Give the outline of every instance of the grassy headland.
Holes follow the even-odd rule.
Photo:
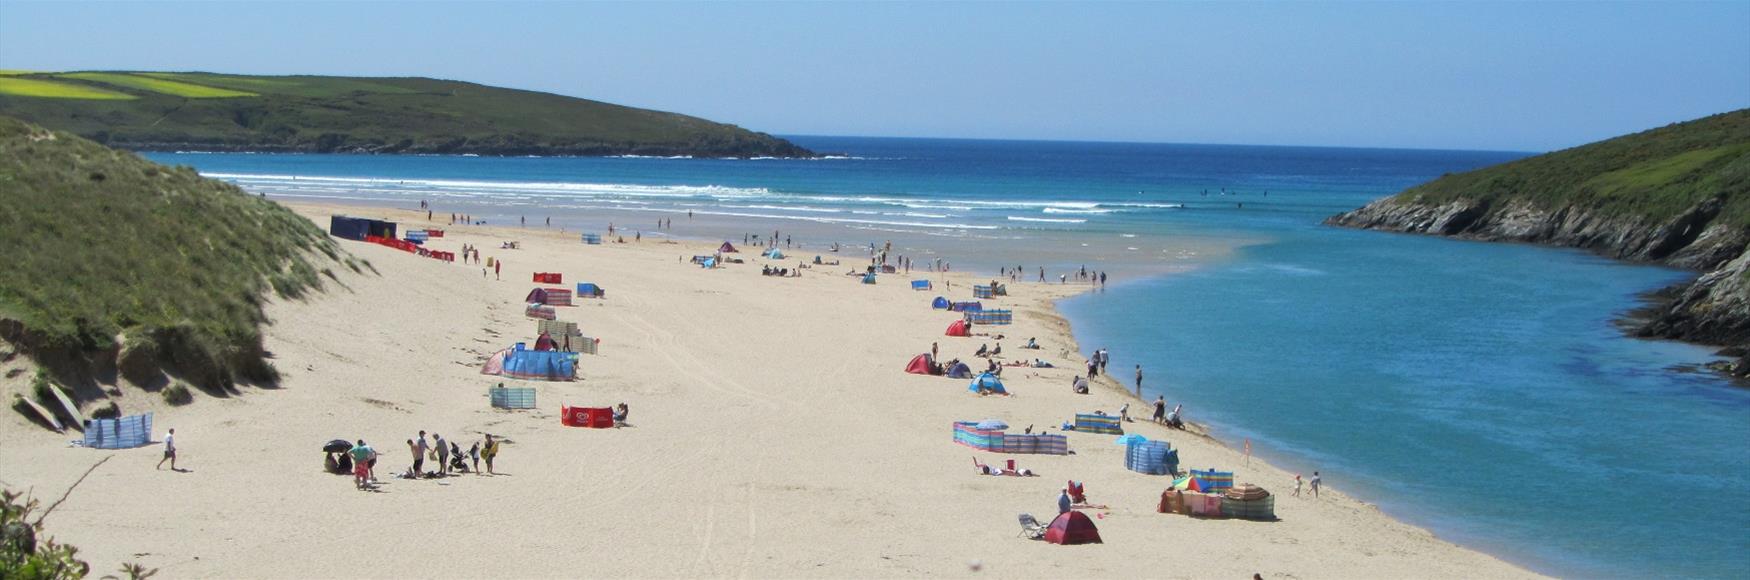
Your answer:
[[[770,135],[685,115],[641,109],[546,93],[427,78],[371,78],[316,76],[253,76],[201,73],[133,72],[51,73],[15,71],[0,78],[0,113],[85,137],[115,147],[143,150],[485,154],[490,155],[690,155],[716,157],[813,156],[812,152]]]
[[[1725,352],[1741,358],[1727,369],[1736,376],[1750,377],[1750,234],[1750,109],[1729,112],[1463,173],[1451,174],[1326,220],[1333,225],[1492,240],[1515,241],[1584,248],[1619,259],[1658,263],[1705,272],[1697,280],[1666,290],[1669,300],[1651,310],[1649,319],[1637,322],[1636,335],[1734,346]]]
[[[234,382],[273,383],[278,377],[262,350],[263,299],[269,291],[290,299],[322,286],[330,267],[361,267],[318,227],[280,206],[225,183],[201,178],[191,168],[162,166],[78,137],[0,116],[0,248],[5,248],[10,264],[0,270],[0,336],[70,381],[115,370],[140,384],[159,382],[163,372],[209,390],[229,388]]]

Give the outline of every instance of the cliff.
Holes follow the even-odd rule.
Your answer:
[[[1701,272],[1697,279],[1660,292],[1664,299],[1632,331],[1634,335],[1730,346],[1725,352],[1741,358],[1724,370],[1744,378],[1750,371],[1750,283],[1750,137],[1749,108],[1464,173],[1448,175],[1327,220],[1330,225],[1481,240],[1520,242],[1582,248],[1616,259],[1665,265]]]

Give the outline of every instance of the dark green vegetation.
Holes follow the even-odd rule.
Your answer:
[[[43,520],[54,506],[37,513],[41,505],[35,499],[23,499],[19,493],[8,490],[0,490],[0,579],[15,580],[68,580],[86,577],[90,571],[90,565],[78,558],[78,549],[44,536]],[[136,564],[128,564],[121,567],[121,575],[133,580],[143,580],[156,574],[158,570],[145,568]],[[38,516],[34,522],[30,519],[32,515]]]
[[[1497,207],[1507,201],[1525,201],[1543,209],[1579,208],[1601,217],[1631,216],[1662,224],[1708,200],[1720,197],[1724,202],[1715,222],[1738,227],[1750,227],[1750,183],[1750,108],[1708,117],[1459,174],[1450,174],[1400,193],[1398,200],[1433,206],[1463,199]]]
[[[812,152],[770,135],[684,115],[635,108],[551,94],[429,78],[361,78],[310,76],[249,76],[200,73],[27,73],[6,76],[14,82],[55,83],[63,88],[75,85],[138,98],[104,99],[25,95],[0,90],[0,115],[10,115],[57,130],[68,131],[114,147],[142,150],[483,154],[490,155],[689,155],[715,157],[814,156]]]
[[[209,392],[221,392],[237,383],[272,384],[279,378],[263,351],[259,326],[266,322],[262,302],[269,292],[288,299],[322,287],[329,266],[361,268],[317,227],[283,207],[222,182],[201,178],[189,167],[165,167],[69,134],[65,134],[0,116],[0,243],[9,261],[0,271],[0,339],[13,343],[71,386],[91,385],[91,377],[118,374],[142,386],[165,385],[165,371]]]

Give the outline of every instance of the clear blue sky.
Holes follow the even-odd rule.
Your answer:
[[[452,78],[687,113],[772,133],[1546,150],[1750,106],[1750,2],[1676,3],[1282,3],[876,4],[288,3],[0,2],[0,68],[182,70],[269,74],[413,75]]]

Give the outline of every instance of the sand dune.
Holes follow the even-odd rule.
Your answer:
[[[114,453],[47,522],[54,536],[77,545],[100,573],[134,560],[163,570],[161,577],[886,577],[914,575],[1024,577],[1517,577],[1531,574],[1483,554],[1458,547],[1333,491],[1318,500],[1288,497],[1291,475],[1205,439],[1136,422],[1133,431],[1172,442],[1188,465],[1223,467],[1278,494],[1279,523],[1198,519],[1153,513],[1166,479],[1128,472],[1110,435],[1069,434],[1074,456],[995,455],[953,444],[951,421],[993,418],[1044,429],[1096,408],[1114,412],[1128,397],[1110,385],[1076,396],[1068,384],[1083,361],[1049,304],[1075,289],[1023,283],[997,302],[1018,312],[1002,343],[1008,353],[1035,335],[1059,370],[1007,369],[1011,397],[975,397],[961,380],[903,374],[905,362],[938,341],[944,356],[969,359],[982,340],[941,336],[953,316],[926,307],[935,294],[969,299],[972,277],[932,275],[938,292],[913,292],[899,274],[870,287],[842,274],[862,256],[842,255],[845,266],[807,270],[803,278],[762,278],[759,259],[708,272],[681,260],[710,250],[705,244],[578,244],[573,236],[540,229],[450,227],[436,249],[520,239],[522,250],[482,250],[507,262],[501,282],[461,264],[446,264],[359,242],[343,246],[373,264],[381,275],[348,275],[315,300],[272,305],[267,344],[285,378],[282,386],[170,409],[149,394],[127,390],[123,408],[156,411],[158,431],[175,426],[188,474],[154,470],[158,447],[112,452],[77,449],[9,412],[0,419],[0,485],[56,495],[103,455]],[[576,383],[536,383],[541,409],[514,413],[489,409],[484,391],[501,379],[476,372],[487,353],[534,336],[520,303],[534,270],[565,272],[567,286],[588,280],[605,286],[608,298],[559,311],[603,342],[600,356],[585,356]],[[422,429],[468,445],[487,432],[510,439],[498,464],[505,475],[387,482],[380,493],[357,492],[348,479],[321,472],[320,444],[332,438],[365,439],[382,451],[381,477],[408,466],[406,441]],[[1017,513],[1054,516],[1056,491],[1070,478],[1086,481],[1091,499],[1112,507],[1098,513],[1103,545],[1057,546],[1018,538]],[[560,403],[602,406],[628,402],[632,427],[614,430],[572,429],[558,424]],[[1013,457],[1041,478],[975,476],[972,457],[994,464]],[[332,208],[298,206],[323,224]],[[412,213],[350,210],[413,222]]]

